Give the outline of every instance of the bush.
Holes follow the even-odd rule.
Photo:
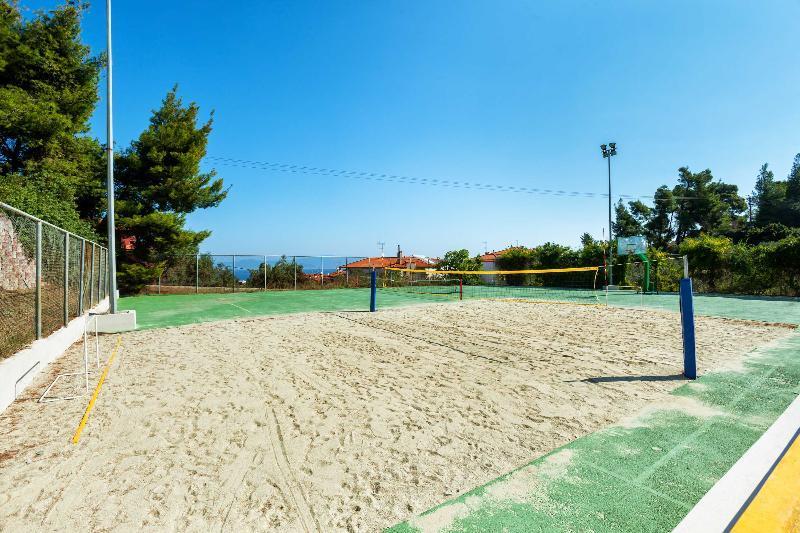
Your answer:
[[[531,250],[521,247],[509,248],[505,253],[497,257],[496,261],[496,265],[499,270],[521,270],[530,269],[533,263],[535,252]],[[506,275],[505,280],[508,285],[517,286],[525,285],[527,280],[525,275]]]
[[[688,255],[690,259],[690,270],[695,278],[701,283],[706,285],[709,291],[714,292],[725,282],[720,278],[733,247],[731,239],[724,237],[718,237],[702,234],[700,236],[686,239],[681,243],[679,248],[681,255]]]

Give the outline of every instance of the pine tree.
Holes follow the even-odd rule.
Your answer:
[[[88,121],[97,103],[97,85],[102,62],[100,58],[91,56],[89,47],[80,41],[80,21],[86,4],[70,2],[49,12],[36,14],[30,18],[22,17],[17,3],[1,0],[0,5],[0,177],[0,199],[77,233],[92,237],[92,226],[100,218],[103,206],[97,195],[102,174],[102,149],[99,143],[85,134],[89,128]]]
[[[782,218],[781,222],[790,227],[800,227],[800,154],[796,154],[789,175],[787,176],[785,201]]]
[[[620,199],[615,208],[615,220],[612,224],[613,233],[615,237],[627,237],[642,234],[642,226],[640,222],[626,207]]]
[[[222,179],[217,179],[215,172],[200,173],[200,163],[205,154],[213,119],[197,127],[199,108],[195,103],[184,106],[175,88],[167,94],[160,108],[153,113],[149,126],[119,158],[117,176],[117,237],[135,237],[135,247],[120,258],[119,279],[121,290],[134,293],[157,277],[165,260],[172,256],[196,253],[200,243],[210,235],[209,231],[193,231],[185,229],[186,215],[198,209],[217,206],[226,196]]]
[[[780,217],[784,193],[774,179],[774,173],[768,169],[768,164],[765,163],[760,169],[757,177],[752,200],[755,208],[754,225],[759,226],[765,226],[771,223],[778,222]]]

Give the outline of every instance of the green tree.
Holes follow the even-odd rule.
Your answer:
[[[774,173],[768,169],[768,164],[765,163],[761,168],[757,177],[753,195],[753,201],[755,208],[754,224],[757,226],[765,226],[779,221],[781,214],[783,200],[786,193],[785,188],[774,180]]]
[[[635,216],[628,210],[621,200],[615,205],[615,220],[612,224],[612,229],[615,236],[620,237],[627,237],[641,234],[643,230],[642,226]]]
[[[532,268],[535,257],[534,251],[524,247],[519,246],[507,249],[504,253],[496,258],[495,263],[498,270],[523,270]],[[505,280],[507,284],[517,286],[525,284],[527,276],[517,274],[505,275]]]
[[[581,248],[577,254],[578,260],[577,266],[599,266],[604,264],[605,252],[607,250],[607,246],[605,242],[595,240],[590,234],[584,233],[581,237]]]
[[[102,60],[90,55],[90,49],[80,41],[80,19],[87,5],[79,2],[69,2],[49,12],[39,12],[30,18],[23,18],[16,2],[1,0],[0,5],[0,176],[0,198],[44,219],[86,236],[93,236],[92,225],[98,220],[103,207],[94,193],[102,173],[102,149],[97,141],[88,137],[88,122],[97,102],[97,86]]]
[[[577,266],[578,256],[576,252],[570,247],[550,242],[546,242],[534,250],[534,266],[537,268],[549,269],[547,268],[565,268]]]
[[[786,181],[785,190],[785,200],[782,215],[779,221],[791,227],[800,227],[800,154],[796,154],[792,166]]]
[[[656,190],[654,197],[654,206],[650,218],[644,225],[645,235],[650,245],[659,249],[666,249],[675,237],[675,233],[673,227],[673,218],[675,211],[675,200],[672,192],[667,186],[663,185]]]
[[[288,261],[287,256],[283,255],[273,266],[262,262],[257,269],[250,270],[250,276],[248,281],[248,285],[254,287],[263,287],[266,278],[267,288],[274,289],[283,289],[293,287],[296,274],[298,280],[302,279],[304,275],[302,264]]]
[[[136,292],[157,273],[166,257],[197,253],[199,244],[210,235],[210,231],[192,231],[185,228],[186,215],[198,209],[217,206],[226,196],[222,180],[215,177],[215,172],[201,173],[199,168],[201,159],[205,154],[212,123],[211,119],[198,127],[198,106],[194,103],[184,106],[174,87],[167,95],[150,120],[150,125],[119,158],[117,176],[117,238],[132,236],[136,238],[135,248],[119,258],[120,289],[129,292]]]
[[[687,238],[680,244],[680,254],[689,256],[692,275],[706,283],[710,291],[715,291],[720,283],[724,266],[733,245],[731,238],[702,234],[696,237]]]
[[[770,272],[769,287],[778,294],[793,295],[800,293],[800,236],[795,234],[775,242],[761,244],[763,262],[766,269]]]
[[[714,181],[711,171],[707,169],[698,173],[693,173],[686,167],[681,167],[678,171],[679,175],[678,183],[673,190],[676,201],[676,241],[679,243],[686,238],[704,233],[710,235],[726,234],[742,225],[743,221],[742,214],[746,208],[746,201],[738,195],[738,188],[734,185]]]
[[[483,266],[480,257],[470,257],[467,249],[460,249],[446,252],[444,256],[437,266],[437,270],[466,271],[475,271],[482,270]],[[464,284],[474,285],[481,283],[481,276],[473,275],[466,275],[461,277]]]
[[[464,249],[447,251],[444,256],[437,266],[437,270],[469,271],[480,270],[482,269],[482,264],[479,257],[470,257],[468,250]]]

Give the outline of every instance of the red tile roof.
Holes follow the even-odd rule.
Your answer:
[[[427,260],[411,256],[402,256],[398,261],[398,257],[379,257],[365,258],[345,265],[344,268],[411,268],[412,263],[416,269],[432,268],[436,264]]]
[[[514,246],[498,251],[494,251],[486,253],[480,256],[480,262],[496,262],[497,257],[501,256],[507,252],[511,250],[518,249],[526,249],[522,246]]]

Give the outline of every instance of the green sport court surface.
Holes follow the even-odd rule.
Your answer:
[[[122,298],[119,302],[120,308],[136,310],[139,328],[168,327],[203,322],[258,316],[308,312],[361,311],[369,309],[369,288],[347,289],[294,290],[213,294],[159,295]],[[696,314],[701,315],[795,324],[800,324],[800,300],[796,298],[780,298],[710,295],[695,295],[694,302]],[[678,296],[674,294],[643,295],[611,292],[608,298],[608,305],[626,307],[641,306],[678,312]],[[458,302],[457,294],[418,294],[402,291],[378,290],[378,308],[438,302]],[[578,303],[605,303],[605,292],[548,289],[535,292],[519,290],[519,299],[536,298],[555,301],[574,301]],[[484,288],[464,286],[464,299],[493,296]],[[502,297],[515,297],[507,288],[503,288]]]
[[[638,531],[663,531],[673,529],[701,497],[714,485],[800,393],[800,334],[796,333],[776,344],[757,349],[739,371],[713,372],[677,387],[672,395],[694,401],[718,413],[714,416],[697,416],[684,409],[660,409],[640,419],[633,427],[613,426],[578,439],[503,476],[389,529],[394,532],[431,531],[545,531],[549,530]],[[147,296],[121,299],[123,309],[136,309],[141,327],[152,328],[251,316],[320,311],[367,310],[369,301],[369,289],[337,289],[327,290],[254,293]],[[800,324],[800,303],[799,299],[696,295],[695,306],[696,314],[776,323]],[[611,293],[609,305],[678,311],[678,297],[674,294],[646,295]],[[458,302],[453,296],[413,295],[378,291],[378,308],[434,302]]]

